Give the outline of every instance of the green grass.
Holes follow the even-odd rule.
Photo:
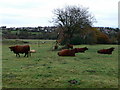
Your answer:
[[[4,88],[117,88],[118,86],[118,45],[76,45],[73,47],[82,47],[86,46],[90,49],[84,53],[77,53],[75,57],[59,57],[57,54],[58,51],[51,51],[52,47],[54,44],[54,42],[49,40],[45,40],[46,43],[42,44],[43,43],[38,44],[38,40],[26,40],[24,41],[28,41],[30,46],[31,46],[31,49],[35,49],[37,51],[36,53],[32,53],[32,56],[27,58],[28,57],[23,57],[22,53],[20,57],[15,57],[15,54],[9,50],[8,46],[12,45],[11,43],[7,44],[3,44],[2,49],[3,47],[2,54],[2,75],[3,73],[2,78],[3,79],[2,84]],[[109,48],[110,47],[115,47],[115,50],[112,55],[102,55],[95,52],[99,49],[105,48]],[[74,84],[69,83],[68,81],[74,79],[78,81],[78,83]],[[14,42],[14,39],[10,41]],[[41,42],[44,40],[40,40],[39,42]]]

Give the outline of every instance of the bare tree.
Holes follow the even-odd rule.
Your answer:
[[[54,24],[58,27],[60,28],[60,32],[59,33],[60,37],[58,38],[64,38],[65,43],[63,44],[69,44],[71,40],[71,38],[72,38],[74,34],[76,34],[80,33],[81,35],[85,33],[86,31],[87,30],[92,27],[92,24],[95,20],[93,16],[88,12],[88,8],[85,8],[81,6],[66,6],[66,7],[61,9],[59,8],[54,10],[55,17],[53,19]]]

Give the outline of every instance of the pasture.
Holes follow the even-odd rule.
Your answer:
[[[31,48],[31,49],[35,49],[37,53],[32,53],[32,56],[27,58],[28,57],[23,57],[22,53],[21,55],[20,53],[21,57],[16,57],[14,53],[10,51],[8,47],[15,44],[15,45],[20,43],[15,43],[14,44],[15,40],[9,40],[4,42],[3,41],[2,52],[2,87],[5,88],[118,88],[118,45],[75,45],[76,48],[85,46],[89,48],[85,53],[77,53],[75,57],[70,57],[66,56],[62,57],[58,56],[57,53],[59,51],[53,51],[51,50],[53,45],[54,45],[54,41],[52,40],[41,40],[39,44],[38,46],[38,40],[24,40],[28,42]],[[115,47],[115,50],[114,50],[112,55],[108,55],[100,54],[97,53],[97,50],[105,48],[109,48],[110,47]],[[67,82],[71,80],[75,80],[78,82],[74,84],[69,82]],[[40,43],[43,41],[45,41],[45,43]]]

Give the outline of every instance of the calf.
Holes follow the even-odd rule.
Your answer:
[[[115,48],[113,46],[112,48],[106,49],[102,49],[97,51],[98,53],[103,54],[112,54],[112,50],[113,52]]]
[[[89,49],[86,47],[83,48],[77,48],[76,47],[77,51],[76,53],[81,52],[83,53],[87,50]]]
[[[30,51],[30,46],[28,45],[15,45],[17,46],[13,46],[9,47],[11,51],[12,51],[16,54],[16,58],[18,55],[20,58],[20,54],[18,53],[23,53],[21,54],[25,53],[24,58],[27,54],[27,58]]]

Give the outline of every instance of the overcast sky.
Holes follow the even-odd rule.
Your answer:
[[[58,8],[62,8],[66,6],[67,5],[82,5],[84,7],[88,7],[89,9],[88,11],[93,14],[95,18],[97,22],[98,23],[94,23],[93,26],[104,27],[112,27],[117,28],[118,26],[118,4],[119,0],[0,0],[0,26],[15,27],[29,27],[46,26],[53,26],[53,23],[48,22],[51,21],[54,15],[53,12],[54,9]]]

